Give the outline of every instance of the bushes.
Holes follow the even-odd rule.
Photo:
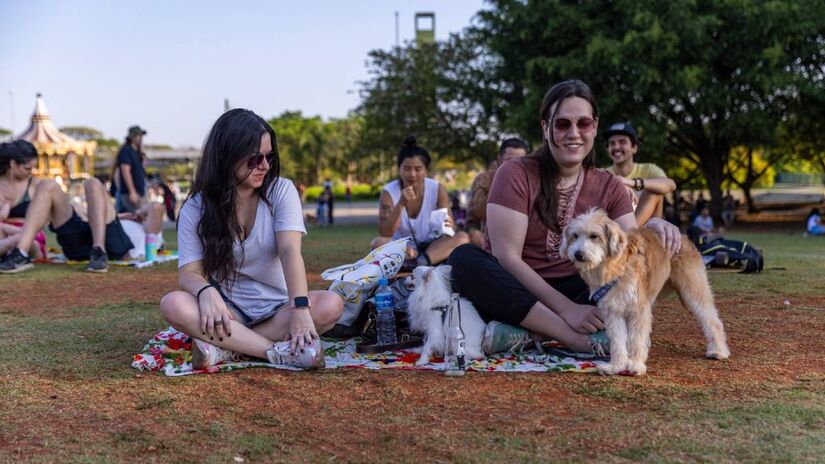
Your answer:
[[[383,185],[353,184],[351,188],[351,194],[352,200],[374,200],[378,199],[382,186]],[[305,201],[315,201],[324,189],[322,185],[308,187],[305,191],[304,196]],[[332,190],[335,200],[345,201],[346,184],[333,184]]]

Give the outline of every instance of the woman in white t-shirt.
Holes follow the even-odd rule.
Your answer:
[[[193,368],[204,369],[234,358],[241,353],[268,360],[274,364],[314,368],[323,367],[324,359],[319,335],[332,327],[342,313],[343,303],[340,297],[329,291],[308,291],[304,262],[301,253],[301,243],[305,230],[300,199],[291,181],[279,177],[280,165],[275,133],[263,119],[249,110],[235,109],[223,114],[213,126],[203,148],[203,154],[189,197],[182,207],[178,222],[179,280],[182,290],[167,294],[161,301],[161,313],[172,326],[192,336]]]
[[[429,165],[431,161],[429,153],[418,145],[414,135],[409,135],[405,139],[397,158],[399,178],[385,185],[380,195],[379,204],[379,236],[372,240],[371,247],[376,248],[393,240],[409,236],[415,246],[409,258],[416,258],[418,266],[442,263],[456,247],[469,242],[469,235],[464,231],[456,232],[454,236],[440,235],[430,221],[431,212],[437,209],[447,209],[447,214],[443,224],[449,227],[455,227],[449,212],[450,203],[445,187],[435,180],[427,177]]]

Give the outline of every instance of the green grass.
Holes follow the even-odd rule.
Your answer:
[[[9,374],[17,372],[35,372],[51,377],[71,376],[75,378],[94,379],[103,376],[110,378],[124,378],[134,373],[124,369],[124,361],[136,353],[135,347],[142,347],[148,339],[148,335],[164,325],[156,304],[127,304],[103,305],[91,308],[74,308],[68,316],[56,318],[47,315],[38,317],[21,317],[17,315],[0,314],[0,363]]]
[[[791,235],[775,233],[726,233],[726,238],[745,241],[764,252],[765,270],[762,274],[710,273],[711,284],[717,292],[722,291],[741,292],[765,296],[825,295],[825,239],[806,237],[796,234]]]
[[[0,461],[69,462],[232,462],[237,455],[249,462],[271,461],[516,462],[818,462],[825,453],[825,377],[820,365],[798,365],[795,374],[780,381],[772,374],[749,378],[749,369],[769,371],[791,353],[770,353],[771,360],[739,352],[727,363],[700,364],[704,373],[731,368],[733,375],[711,384],[698,382],[679,365],[659,369],[642,378],[565,374],[512,375],[472,374],[456,381],[432,373],[341,371],[312,374],[249,370],[226,374],[172,379],[133,370],[129,362],[154,332],[165,325],[154,303],[105,303],[81,306],[67,300],[58,311],[5,311],[6,302],[27,298],[37,305],[37,295],[14,294],[16,284],[35,280],[56,289],[82,273],[77,267],[38,265],[34,271],[0,278],[0,395],[6,404],[0,411]],[[711,272],[711,281],[719,298],[799,298],[825,295],[825,241],[784,234],[729,234],[764,249],[767,269],[761,276]],[[307,271],[314,273],[362,258],[376,229],[368,225],[311,229],[303,244]],[[175,280],[174,263],[151,270],[113,268],[100,284],[117,286],[123,277],[161,271]],[[824,308],[810,308],[810,324],[820,330],[823,326]],[[466,389],[474,399],[458,405],[451,399]],[[676,361],[696,367],[695,358]],[[174,233],[166,232],[167,243],[174,244]],[[800,333],[800,337],[822,337],[817,333]],[[301,415],[310,407],[315,417]],[[739,340],[755,334],[737,333]]]

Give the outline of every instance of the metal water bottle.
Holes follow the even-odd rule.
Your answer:
[[[458,293],[453,293],[451,299],[451,304],[448,309],[447,319],[448,325],[445,336],[444,372],[446,376],[463,376],[465,373],[465,338],[461,326],[461,319]]]

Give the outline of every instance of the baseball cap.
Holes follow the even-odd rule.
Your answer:
[[[627,135],[635,145],[638,143],[638,137],[637,133],[635,129],[630,122],[620,122],[614,124],[610,126],[604,134],[605,138],[608,138],[614,135]]]
[[[145,135],[147,132],[140,127],[139,125],[137,125],[129,127],[128,131],[128,135],[130,136],[141,135]]]

